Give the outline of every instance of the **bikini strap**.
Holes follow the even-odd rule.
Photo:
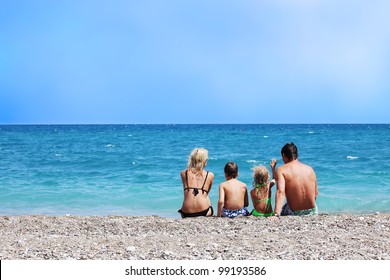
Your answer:
[[[195,196],[197,195],[199,190],[198,188],[190,187],[189,188],[188,181],[188,175],[187,170],[185,171],[186,183],[187,187],[183,189],[186,190],[192,189],[194,190],[194,194]],[[203,185],[201,189],[202,191],[202,195],[205,191],[208,195],[208,191],[204,189],[205,183],[206,183],[209,171],[207,171],[204,182],[203,181]]]
[[[257,194],[260,195],[260,192],[262,188],[265,188],[265,185],[263,184],[256,184],[256,186],[255,186],[257,190]]]
[[[186,182],[187,188],[189,187],[188,182],[188,170],[186,170],[185,173]]]
[[[204,182],[203,183],[201,190],[202,190],[202,193],[205,192],[208,194],[208,191],[206,190],[204,190],[205,183],[206,183],[209,172],[210,171],[207,171]]]
[[[261,199],[254,201],[257,202],[266,202],[267,203],[268,202],[270,198],[263,198],[265,199]]]

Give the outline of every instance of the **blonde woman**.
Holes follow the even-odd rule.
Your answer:
[[[196,148],[191,153],[188,162],[187,168],[180,173],[182,181],[184,193],[184,200],[181,209],[177,212],[181,213],[182,218],[188,217],[207,216],[213,216],[213,209],[208,194],[211,189],[214,178],[214,174],[212,172],[206,171],[204,169],[207,163],[208,157],[208,151],[203,148]]]
[[[250,192],[251,197],[254,208],[251,213],[252,216],[267,217],[273,216],[273,211],[271,201],[271,188],[276,183],[274,179],[270,180],[270,174],[268,170],[265,166],[261,165],[253,168],[254,173],[253,174],[253,188]],[[277,160],[273,159],[270,164],[273,172],[274,173]]]

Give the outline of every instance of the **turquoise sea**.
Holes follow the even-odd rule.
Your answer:
[[[181,206],[183,193],[179,174],[186,166],[189,153],[196,147],[203,147],[209,150],[209,160],[206,169],[215,173],[215,179],[210,195],[214,209],[217,208],[218,186],[224,179],[223,168],[227,161],[235,161],[239,167],[239,178],[251,188],[252,167],[258,164],[269,165],[270,159],[274,157],[282,164],[280,150],[285,143],[293,141],[299,148],[299,160],[312,166],[316,172],[319,186],[318,206],[321,213],[359,213],[390,212],[390,124],[310,124],[182,125],[0,125],[0,215],[28,215],[35,214],[58,215],[154,215],[179,218],[177,211]]]

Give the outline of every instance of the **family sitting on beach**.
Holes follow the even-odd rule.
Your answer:
[[[298,161],[298,151],[294,143],[289,143],[282,147],[281,153],[284,164],[276,170],[277,161],[273,158],[270,164],[272,172],[272,180],[268,170],[265,166],[260,165],[253,168],[253,188],[250,192],[252,203],[254,208],[250,213],[248,210],[248,193],[246,184],[237,179],[238,175],[238,167],[236,163],[232,162],[228,162],[225,166],[224,171],[226,181],[221,183],[219,187],[219,195],[217,216],[233,218],[240,216],[247,216],[251,215],[261,217],[269,217],[273,218],[288,215],[316,215],[318,211],[316,200],[318,193],[318,189],[316,177],[314,170],[309,166]],[[181,177],[184,190],[184,200],[181,209],[178,211],[183,218],[189,217],[208,216],[213,216],[214,212],[208,194],[212,186],[214,178],[214,173],[204,170],[207,163],[208,155],[208,151],[203,148],[196,148],[191,152],[188,163],[187,168],[181,172]],[[271,188],[277,183],[277,188],[275,198],[275,207],[273,211],[271,200]],[[285,198],[287,202],[283,205]]]

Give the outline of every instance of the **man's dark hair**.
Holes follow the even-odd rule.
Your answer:
[[[286,158],[290,160],[299,158],[298,157],[298,149],[294,143],[292,142],[284,145],[281,151],[281,154],[286,156]]]
[[[224,171],[226,175],[230,178],[236,178],[238,175],[238,167],[236,163],[232,162],[228,162],[225,166]]]

